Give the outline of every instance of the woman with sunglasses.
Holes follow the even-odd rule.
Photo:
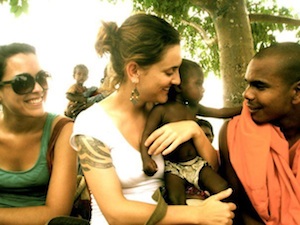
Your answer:
[[[0,46],[0,103],[2,107],[0,114],[0,224],[44,224],[52,218],[61,215],[69,215],[71,211],[76,187],[77,159],[76,153],[69,144],[69,139],[74,125],[69,119],[46,112],[44,106],[47,95],[48,85],[47,81],[49,74],[41,69],[34,47],[21,43],[14,43],[8,45]]]

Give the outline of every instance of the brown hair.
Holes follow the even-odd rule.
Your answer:
[[[178,31],[174,29],[171,25],[161,18],[152,15],[142,14],[135,14],[126,19],[119,28],[115,22],[102,22],[102,26],[100,27],[95,45],[96,50],[99,55],[102,56],[106,53],[110,53],[110,58],[113,69],[116,74],[115,78],[117,81],[113,83],[121,83],[124,79],[124,70],[127,63],[131,61],[135,61],[139,65],[143,67],[147,67],[160,61],[167,48],[173,45],[180,44],[180,37]]]

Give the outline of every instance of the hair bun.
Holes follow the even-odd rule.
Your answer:
[[[97,37],[97,42],[96,40],[95,46],[97,53],[101,56],[106,53],[111,53],[112,49],[115,49],[118,42],[118,32],[119,28],[117,24],[114,22],[103,22],[102,20],[102,25],[99,30]]]

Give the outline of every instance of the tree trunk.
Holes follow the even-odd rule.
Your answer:
[[[211,5],[206,10],[209,12],[213,19],[217,35],[220,58],[220,73],[223,81],[224,105],[228,107],[233,106],[240,105],[243,100],[242,94],[245,88],[244,76],[246,68],[254,53],[253,41],[249,19],[246,9],[245,0],[217,0],[214,4],[215,8]]]

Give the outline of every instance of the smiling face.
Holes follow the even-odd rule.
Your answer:
[[[288,116],[292,106],[293,94],[293,90],[292,85],[288,85],[283,79],[281,74],[278,74],[280,70],[280,62],[283,60],[278,56],[271,56],[266,58],[258,59],[253,59],[249,64],[246,73],[245,78],[248,84],[248,85],[244,93],[244,97],[247,101],[248,106],[253,120],[257,123],[265,123],[269,122],[275,125],[280,125]]]
[[[140,93],[140,100],[138,101],[146,102],[165,103],[168,98],[168,94],[169,90],[172,85],[177,85],[180,83],[179,68],[182,60],[181,56],[181,52],[180,45],[174,45],[167,48],[164,55],[163,54],[162,60],[154,64],[145,70],[140,73],[139,83],[137,84],[137,88]]]
[[[46,98],[47,92],[36,82],[34,88],[32,92],[27,94],[21,95],[16,94],[13,90],[11,84],[1,87],[0,92],[0,97],[2,100],[3,112],[7,111],[12,114],[19,115],[17,116],[24,115],[36,116],[44,114],[44,103]],[[7,58],[7,64],[4,75],[2,81],[8,81],[13,79],[17,75],[23,73],[28,73],[34,76],[41,70],[37,58],[36,54],[26,54],[20,53]]]

